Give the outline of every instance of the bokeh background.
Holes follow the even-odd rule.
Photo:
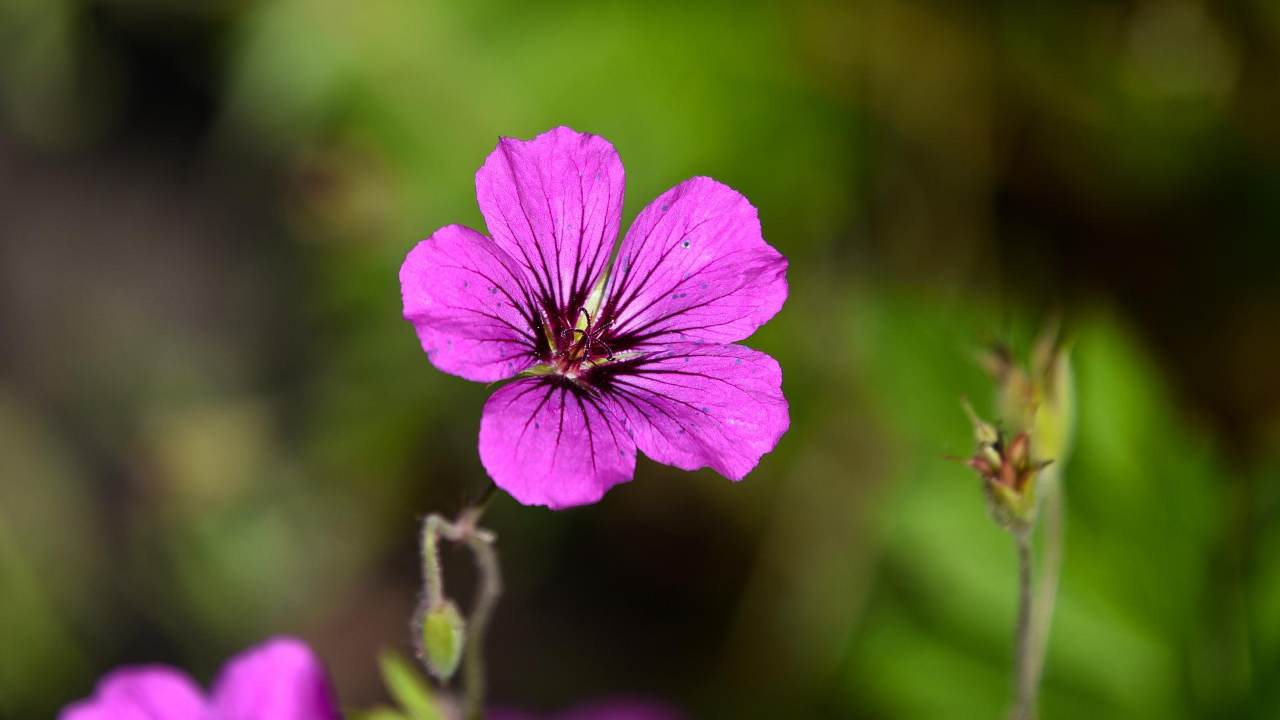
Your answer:
[[[1062,469],[1069,512],[1066,563],[1044,686],[1044,718],[1280,718],[1280,4],[1266,0],[1078,0],[1058,2],[523,2],[415,0],[3,0],[0,4],[0,717],[47,718],[117,663],[170,662],[208,682],[224,657],[275,632],[302,635],[328,660],[345,705],[362,708],[387,700],[375,658],[384,647],[409,652],[408,623],[418,594],[417,525],[427,511],[453,512],[486,483],[474,445],[486,388],[434,371],[400,313],[397,267],[413,243],[447,222],[482,228],[472,176],[500,134],[527,137],[562,123],[610,138],[629,172],[624,224],[654,195],[692,174],[716,176],[759,206],[767,239],[790,258],[791,297],[779,316],[747,342],[781,360],[794,422],[779,447],[741,484],[640,461],[636,479],[592,507],[553,513],[497,497],[485,522],[497,532],[508,585],[491,638],[493,697],[505,704],[546,710],[613,693],[662,697],[706,718],[995,718],[1006,703],[1015,593],[1013,545],[987,517],[975,475],[943,457],[971,449],[961,396],[990,412],[991,385],[973,355],[993,339],[1023,350],[1046,317],[1060,316],[1073,348],[1079,410],[1074,452]],[[468,558],[449,553],[451,585],[466,597]]]

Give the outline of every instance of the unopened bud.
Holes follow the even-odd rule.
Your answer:
[[[420,624],[419,650],[424,663],[431,674],[442,682],[449,680],[457,669],[464,650],[465,642],[465,621],[453,602],[445,600],[436,606],[427,608],[422,612]]]

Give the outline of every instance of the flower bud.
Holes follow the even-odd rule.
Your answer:
[[[422,659],[430,673],[439,680],[443,682],[451,678],[458,666],[465,647],[465,621],[454,603],[447,599],[435,606],[426,608],[422,613],[420,621],[419,650]]]

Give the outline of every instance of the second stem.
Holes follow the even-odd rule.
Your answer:
[[[1036,663],[1032,651],[1032,565],[1030,531],[1015,532],[1018,560],[1018,604],[1015,637],[1014,682],[1014,706],[1009,720],[1033,720],[1037,693]]]

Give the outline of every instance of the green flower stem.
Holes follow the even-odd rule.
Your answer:
[[[478,530],[467,537],[467,544],[474,556],[479,576],[479,586],[476,600],[468,624],[463,674],[465,689],[465,720],[484,720],[485,679],[483,653],[485,635],[490,618],[500,596],[502,588],[501,574],[492,534]]]
[[[502,591],[500,566],[494,544],[496,539],[493,533],[477,525],[492,492],[488,490],[477,504],[464,510],[453,523],[438,514],[430,514],[424,522],[421,541],[424,579],[427,608],[436,608],[445,602],[443,576],[439,554],[439,538],[466,545],[472,554],[477,567],[478,583],[476,599],[466,625],[463,674],[464,696],[464,717],[468,720],[483,720],[485,707],[484,642],[487,626]]]
[[[1014,706],[1009,720],[1030,720],[1034,718],[1037,691],[1035,675],[1035,662],[1031,655],[1032,635],[1031,619],[1032,587],[1032,566],[1030,533],[1024,529],[1014,533],[1017,547],[1019,573],[1018,586],[1018,609],[1015,635],[1014,692]]]
[[[421,542],[421,551],[423,563],[423,573],[426,597],[426,608],[431,609],[439,607],[444,601],[443,578],[439,553],[439,537],[445,533],[453,533],[454,527],[440,515],[432,514],[427,516],[423,526]]]
[[[1043,487],[1045,494],[1042,509],[1042,535],[1041,572],[1035,587],[1033,603],[1031,637],[1031,681],[1039,688],[1047,653],[1048,639],[1055,607],[1063,558],[1063,544],[1064,500],[1057,472],[1046,474]]]

